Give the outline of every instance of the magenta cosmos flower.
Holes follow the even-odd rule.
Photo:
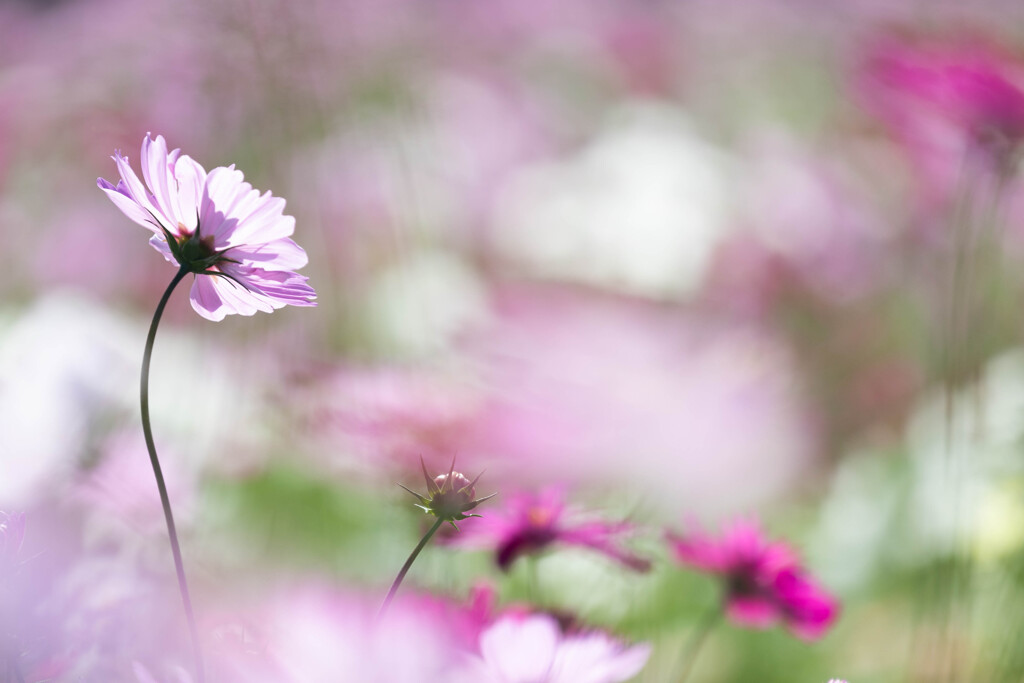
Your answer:
[[[544,614],[526,615],[515,614],[500,618],[480,635],[480,657],[473,657],[466,668],[455,680],[479,683],[617,683],[632,678],[644,667],[651,651],[648,644],[625,646],[602,632],[563,634],[554,618]]]
[[[834,621],[839,611],[838,602],[812,579],[800,565],[795,552],[783,543],[766,541],[756,523],[740,520],[734,523],[717,539],[701,533],[681,535],[669,534],[668,539],[676,559],[682,564],[721,576],[725,584],[725,606],[727,615],[738,624],[756,628],[765,628],[781,621],[800,638],[811,640],[821,637]]]
[[[1019,59],[994,44],[975,40],[937,40],[917,39],[900,36],[879,41],[870,50],[861,74],[861,87],[864,100],[911,149],[922,152],[956,145],[956,138],[986,153],[999,170],[1014,160],[1013,153],[1024,139],[1024,66]]]
[[[151,139],[148,133],[142,144],[141,163],[145,187],[119,151],[113,157],[121,177],[116,186],[100,177],[97,182],[123,214],[154,233],[149,243],[169,261],[195,274],[190,299],[195,311],[209,320],[220,321],[228,314],[252,315],[258,311],[271,312],[286,305],[315,306],[316,293],[306,282],[307,278],[293,271],[308,264],[307,254],[290,237],[294,230],[294,217],[283,215],[285,200],[254,189],[234,167],[218,167],[207,173],[202,166],[176,149],[169,152],[162,136]]]
[[[494,548],[496,564],[505,572],[519,556],[540,552],[556,544],[589,548],[614,559],[635,570],[644,571],[650,569],[650,562],[625,550],[621,545],[621,537],[633,530],[629,523],[612,523],[600,520],[580,519],[578,514],[567,508],[561,488],[550,488],[538,494],[520,493],[511,497],[504,508],[465,526],[464,532],[453,541],[460,546]]]

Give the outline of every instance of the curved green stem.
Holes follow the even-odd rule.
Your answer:
[[[157,329],[165,307],[174,289],[191,270],[182,266],[165,291],[155,311],[147,337],[142,364],[140,391],[140,401],[142,422],[145,439],[160,497],[167,528],[178,581],[179,590],[183,603],[193,646],[196,670],[196,683],[205,683],[205,678],[202,653],[195,619],[188,588],[178,539],[168,494],[155,447],[150,420],[149,405],[149,372],[152,353]]]
[[[408,572],[416,558],[445,520],[443,518],[439,518],[421,539],[406,561],[396,577],[377,615],[378,620],[384,616],[405,576]]]
[[[704,617],[702,621],[696,626],[683,651],[683,667],[677,683],[684,683],[688,678],[698,654],[708,635],[717,623],[722,614],[722,609],[717,607]]]

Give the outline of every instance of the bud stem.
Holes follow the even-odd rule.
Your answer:
[[[692,669],[698,655],[708,635],[717,624],[722,614],[722,609],[717,607],[707,614],[703,619],[694,629],[683,651],[683,667],[677,683],[685,683]]]
[[[381,606],[377,616],[378,620],[382,619],[393,599],[401,583],[419,554],[435,533],[446,520],[439,517],[433,525],[421,539],[406,561],[396,577],[386,597]]]
[[[187,266],[182,266],[165,291],[155,311],[148,334],[143,357],[140,390],[140,403],[143,429],[147,448],[158,489],[164,514],[177,576],[179,591],[182,599],[191,637],[194,653],[197,683],[205,683],[205,678],[201,646],[184,570],[180,547],[167,490],[155,447],[150,420],[149,405],[149,372],[152,353],[157,329],[165,307],[173,291],[178,284],[190,271]]]

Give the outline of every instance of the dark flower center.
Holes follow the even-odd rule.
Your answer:
[[[737,597],[750,597],[765,596],[767,592],[757,576],[757,566],[753,563],[745,563],[733,569],[727,576],[727,595]]]
[[[168,240],[173,255],[180,265],[188,268],[191,272],[198,273],[205,272],[218,263],[227,259],[213,248],[213,236],[201,237],[199,227],[192,233],[182,224],[178,224],[180,236],[177,240]]]
[[[507,571],[511,565],[518,557],[542,551],[558,539],[557,532],[551,527],[526,526],[502,542],[497,549],[496,560],[498,565],[503,571]]]

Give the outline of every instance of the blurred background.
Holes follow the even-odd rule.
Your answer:
[[[25,513],[26,524],[7,635],[33,680],[121,680],[131,661],[147,661],[154,672],[188,658],[164,528],[139,424],[137,385],[146,325],[174,271],[94,184],[97,175],[116,182],[113,150],[122,150],[138,170],[140,142],[151,131],[209,168],[235,163],[253,185],[287,199],[319,306],[211,323],[194,314],[182,289],[172,298],[158,337],[151,383],[154,432],[171,490],[201,624],[213,650],[274,650],[272,624],[313,623],[287,611],[296,605],[375,604],[428,522],[395,482],[423,491],[420,457],[432,473],[446,472],[453,456],[496,510],[513,493],[561,485],[572,505],[636,525],[630,548],[655,562],[643,575],[578,550],[555,551],[501,572],[486,552],[434,545],[421,557],[404,589],[464,604],[484,585],[498,605],[529,602],[655,647],[638,681],[672,681],[682,643],[718,598],[716,582],[671,563],[662,532],[750,517],[798,549],[806,567],[844,604],[837,625],[818,643],[801,642],[780,627],[759,633],[723,623],[707,641],[692,681],[1020,681],[1024,676],[1024,200],[1016,154],[1024,132],[1024,6],[1014,2],[783,1],[385,0],[222,1],[6,0],[0,9],[0,510]]]

